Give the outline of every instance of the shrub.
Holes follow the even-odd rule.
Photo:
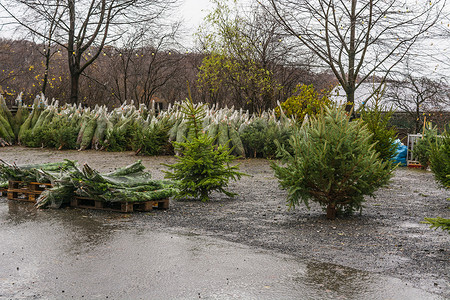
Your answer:
[[[288,190],[288,205],[293,208],[302,201],[308,209],[310,200],[317,202],[327,209],[327,218],[335,219],[337,211],[351,213],[356,210],[362,210],[365,195],[373,196],[376,190],[387,183],[391,176],[392,170],[387,167],[388,162],[382,161],[370,142],[371,135],[366,126],[359,120],[350,121],[345,111],[341,108],[326,108],[325,112],[307,121],[299,128],[295,129],[290,141],[294,153],[292,155],[282,147],[279,148],[279,154],[284,164],[280,165],[273,163],[272,165],[281,187]]]
[[[110,152],[117,152],[128,151],[133,150],[132,143],[132,139],[133,133],[138,132],[136,131],[142,130],[142,127],[130,121],[126,121],[115,125],[111,130],[107,131],[106,138],[105,142],[104,142],[106,150]]]
[[[245,151],[249,157],[263,157],[263,152],[265,136],[264,132],[267,128],[267,124],[262,120],[258,120],[253,122],[244,129],[240,134],[240,135]]]
[[[42,125],[35,129],[31,130],[26,130],[23,135],[22,144],[28,147],[46,147],[55,148],[54,136],[56,135],[57,130],[47,125]]]
[[[174,198],[191,198],[198,199],[202,201],[208,201],[211,191],[219,191],[231,197],[236,195],[223,189],[228,186],[230,179],[236,180],[241,178],[244,174],[238,171],[239,165],[232,166],[228,165],[236,158],[231,154],[232,150],[225,145],[214,146],[215,138],[210,137],[202,131],[201,125],[204,115],[204,110],[203,106],[195,106],[192,101],[187,99],[181,106],[182,111],[188,122],[190,137],[184,142],[174,142],[175,149],[183,154],[176,157],[178,162],[172,165],[165,165],[172,171],[166,171],[166,178],[173,179],[179,181],[179,193]]]
[[[313,85],[305,85],[301,84],[296,87],[293,96],[289,97],[286,101],[280,104],[283,111],[287,117],[294,117],[296,120],[301,122],[304,119],[305,115],[313,116],[319,114],[326,106],[330,105],[331,101],[328,97],[330,92],[326,90],[321,91],[321,93],[315,91]],[[278,106],[275,110],[280,115],[280,109]]]
[[[76,143],[79,127],[77,126],[72,126],[67,118],[54,118],[54,120],[50,123],[42,125],[36,128],[23,131],[21,141],[22,144],[28,147],[45,147],[63,149],[76,149]]]

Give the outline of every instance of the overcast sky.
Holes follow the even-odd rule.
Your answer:
[[[196,30],[203,20],[203,19],[207,14],[213,7],[213,6],[209,0],[184,0],[184,3],[180,6],[179,10],[182,17],[186,21],[186,26],[190,28],[194,33]]]
[[[204,18],[215,6],[209,0],[180,0],[180,5],[176,13],[172,14],[176,20],[183,20],[183,26],[185,30],[184,39],[183,37],[185,47],[189,48],[194,45],[194,40],[193,35],[197,30]],[[425,74],[434,75],[429,73],[445,74],[450,77],[450,73],[448,61],[450,50],[450,39],[440,40],[431,40],[427,41],[426,38],[421,47],[423,55],[422,60],[428,61],[429,68],[426,67]],[[439,53],[444,61],[438,62],[430,59],[427,53]],[[2,31],[0,28],[0,36],[5,37],[11,37],[11,31],[7,31],[4,27]],[[237,0],[238,4],[245,3],[249,3],[255,0]],[[444,23],[450,23],[450,22],[447,18]]]

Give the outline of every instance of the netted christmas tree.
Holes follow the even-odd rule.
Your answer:
[[[387,184],[392,174],[392,169],[387,167],[388,162],[380,160],[378,153],[374,150],[374,145],[370,143],[371,134],[360,120],[349,121],[349,117],[342,108],[327,108],[323,113],[314,118],[304,121],[301,127],[296,129],[290,141],[294,154],[291,154],[280,146],[279,152],[282,164],[271,164],[276,176],[279,180],[280,186],[288,191],[288,205],[293,208],[302,201],[309,209],[309,201],[317,202],[326,209],[328,219],[335,219],[337,211],[349,213],[362,209],[365,196],[374,196],[374,192],[380,187]]]

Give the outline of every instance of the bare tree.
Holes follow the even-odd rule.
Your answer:
[[[106,91],[115,100],[121,103],[132,99],[140,103],[150,104],[153,97],[170,81],[177,76],[180,70],[180,66],[179,61],[184,57],[173,50],[176,46],[176,36],[179,24],[171,24],[168,26],[159,26],[157,33],[143,25],[140,25],[127,28],[127,33],[123,35],[121,39],[112,46],[105,47],[103,51],[104,54],[97,60],[96,65],[99,70],[111,70],[105,74],[98,74],[94,71],[85,73],[89,78]]]
[[[350,110],[354,102],[355,90],[367,79],[375,75],[382,78],[380,86],[393,68],[397,66],[421,36],[436,24],[442,11],[446,4],[445,0],[413,2],[409,0],[352,0],[348,1],[330,0],[261,0],[260,3],[266,8],[289,35],[296,38],[299,43],[314,53],[333,73],[345,91],[347,98],[347,110]]]
[[[35,43],[24,40],[16,40],[0,39],[0,60],[1,64],[0,73],[0,91],[5,97],[9,101],[16,98],[23,91],[23,100],[28,100],[32,93],[33,95],[33,99],[35,94],[39,93],[42,86],[42,79],[40,75],[43,74],[43,68],[41,63],[42,59],[41,55],[39,54],[38,47]]]
[[[293,91],[296,85],[304,80],[310,68],[310,53],[297,51],[298,46],[291,42],[291,38],[285,35],[276,21],[264,10],[259,6],[255,5],[245,8],[239,6],[229,7],[225,0],[215,0],[216,8],[206,17],[204,26],[198,35],[203,51],[207,53],[200,70],[198,84],[203,91],[208,91],[210,101],[221,104],[236,105],[255,111],[262,110],[276,106],[277,100],[284,101]]]
[[[425,116],[429,114],[442,113],[442,111],[447,110],[450,105],[450,88],[443,79],[435,80],[425,77],[416,77],[410,72],[405,72],[402,81],[389,82],[389,88],[386,95],[393,103],[397,111],[404,112],[413,120],[415,133],[419,132],[423,124]]]
[[[66,50],[71,80],[70,102],[77,103],[80,77],[86,69],[100,56],[105,45],[110,42],[119,38],[121,32],[118,28],[138,23],[155,23],[162,14],[174,4],[175,0],[129,0],[125,1],[111,0],[51,0],[47,1],[31,0],[6,0],[0,2],[0,6],[21,25],[28,29],[29,31],[45,40],[50,40]],[[53,36],[48,36],[42,29],[48,27],[42,24],[51,24],[55,26]],[[36,16],[42,23],[31,24],[26,20],[29,15]]]

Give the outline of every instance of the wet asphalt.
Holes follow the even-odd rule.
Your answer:
[[[392,277],[331,264],[299,259],[291,256],[200,235],[191,234],[172,228],[162,230],[144,222],[133,222],[139,215],[131,218],[124,214],[112,212],[98,212],[69,208],[58,210],[36,210],[32,204],[8,200],[2,196],[0,200],[0,299],[409,299],[445,299],[439,296],[413,287],[409,282]]]

